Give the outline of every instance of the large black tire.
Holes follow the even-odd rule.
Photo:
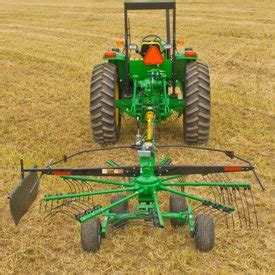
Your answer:
[[[121,120],[119,109],[115,108],[115,100],[119,98],[119,90],[118,82],[117,69],[115,65],[108,63],[100,64],[95,66],[93,70],[91,79],[90,96],[90,105],[91,125],[93,136],[94,141],[99,144],[106,144],[115,143],[118,139],[120,130]]]
[[[207,143],[209,139],[210,129],[210,106],[211,108],[210,99],[211,101],[210,92],[210,79],[208,66],[206,64],[199,62],[191,62],[186,65],[184,88],[185,86],[184,97],[186,101],[186,105],[184,110],[183,121],[184,135],[184,139],[187,144],[194,144],[194,145]]]
[[[98,217],[94,218],[81,224],[81,244],[84,251],[91,252],[95,252],[99,250],[101,243],[101,237],[100,233],[101,227],[100,221]]]
[[[110,210],[111,213],[120,214],[128,213],[129,212],[129,208],[128,201],[127,201],[123,203],[114,207]],[[123,227],[127,222],[127,220],[125,219],[122,220],[114,222],[112,222],[112,226],[119,227]],[[110,201],[111,203],[111,204],[122,199],[126,197],[125,195],[116,195],[112,196]]]
[[[197,215],[195,219],[195,243],[198,250],[204,252],[208,252],[213,249],[215,242],[215,238],[214,221],[213,217],[210,215],[205,215],[201,214],[203,215]]]
[[[187,203],[185,198],[177,195],[171,194],[170,197],[169,201],[170,207],[170,212],[174,213],[178,213],[184,211],[188,209]],[[177,219],[170,219],[170,222],[173,227],[182,226],[186,223],[182,221],[180,221]]]

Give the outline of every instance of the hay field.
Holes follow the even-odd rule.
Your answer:
[[[231,273],[235,272],[254,273],[274,273],[274,217],[274,198],[275,194],[274,179],[274,96],[274,46],[274,1],[225,1],[177,1],[177,34],[187,40],[186,46],[191,46],[199,52],[201,59],[209,64],[212,83],[212,128],[210,146],[231,149],[254,162],[266,186],[264,194],[255,188],[256,202],[260,219],[260,230],[252,231],[217,228],[216,248],[206,255],[195,251],[193,242],[184,229],[171,229],[169,222],[164,230],[146,228],[139,226],[127,228],[104,240],[100,251],[95,255],[84,253],[79,244],[79,223],[59,218],[45,222],[39,212],[39,202],[35,203],[18,227],[14,226],[9,213],[7,195],[19,178],[19,159],[24,158],[28,166],[34,163],[45,165],[49,160],[80,149],[96,147],[91,138],[89,119],[89,80],[92,67],[101,61],[102,53],[113,46],[115,41],[123,32],[123,10],[121,1],[65,0],[9,0],[0,0],[0,201],[0,273],[67,272],[123,272],[158,273],[171,271],[178,272]],[[164,18],[152,11],[147,17],[137,12],[132,12],[133,40],[139,41],[142,36],[151,33],[163,34]],[[159,126],[157,137],[159,143],[181,143],[181,119],[172,118]],[[105,159],[112,158],[121,162],[134,161],[135,157],[122,152],[97,155],[95,159],[87,159],[97,165],[102,164]],[[119,144],[133,143],[135,131],[131,119],[124,118]],[[44,177],[40,189],[40,196],[64,188],[60,183]],[[172,149],[166,151],[178,161],[188,161],[188,157]],[[199,156],[193,154],[189,161],[199,161]],[[217,156],[212,162],[220,162],[223,158]],[[165,208],[167,202],[163,196]]]

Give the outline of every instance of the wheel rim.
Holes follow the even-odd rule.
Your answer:
[[[115,108],[115,124],[117,128],[119,125],[119,118],[120,112],[119,108]],[[116,102],[119,98],[119,90],[118,85],[116,85],[115,90],[115,100]]]

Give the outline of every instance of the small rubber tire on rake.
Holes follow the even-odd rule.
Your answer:
[[[213,249],[215,242],[215,238],[214,221],[213,217],[211,215],[201,214],[202,215],[197,215],[195,219],[195,243],[198,250],[204,252],[208,252]]]
[[[119,215],[120,214],[124,214],[129,212],[129,208],[128,201],[125,202],[114,207],[110,210],[110,213],[114,213]],[[124,220],[115,221],[111,223],[112,226],[117,227],[122,227],[127,223],[127,219],[122,219]],[[125,195],[114,195],[113,197],[112,195],[110,202],[111,204],[120,200],[126,197]]]
[[[194,144],[194,145],[207,143],[209,139],[210,127],[210,110],[211,106],[210,101],[210,79],[208,66],[206,64],[199,62],[191,62],[186,65],[184,89],[184,96],[186,103],[183,114],[183,125],[184,139],[187,144]]]
[[[171,194],[169,200],[170,208],[170,212],[175,213],[180,213],[178,212],[186,211],[188,208],[186,201],[186,200],[184,197],[173,194]],[[170,219],[170,223],[173,227],[182,226],[186,223],[182,221],[180,221],[177,219]]]
[[[94,218],[85,222],[81,224],[81,244],[84,251],[91,252],[95,252],[99,250],[101,245],[101,234],[100,236],[101,226],[100,219],[97,217]]]
[[[93,136],[94,141],[99,144],[111,144],[116,143],[119,137],[121,122],[121,117],[119,109],[115,107],[115,103],[118,98],[119,100],[119,88],[117,70],[116,65],[108,63],[103,63],[95,66],[92,73],[90,93],[90,105],[91,125]]]

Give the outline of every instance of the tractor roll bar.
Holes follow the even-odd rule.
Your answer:
[[[174,9],[175,7],[175,1],[173,0],[162,0],[158,1],[150,0],[127,0],[129,1],[125,1],[125,9],[130,10],[135,10],[154,9]]]

